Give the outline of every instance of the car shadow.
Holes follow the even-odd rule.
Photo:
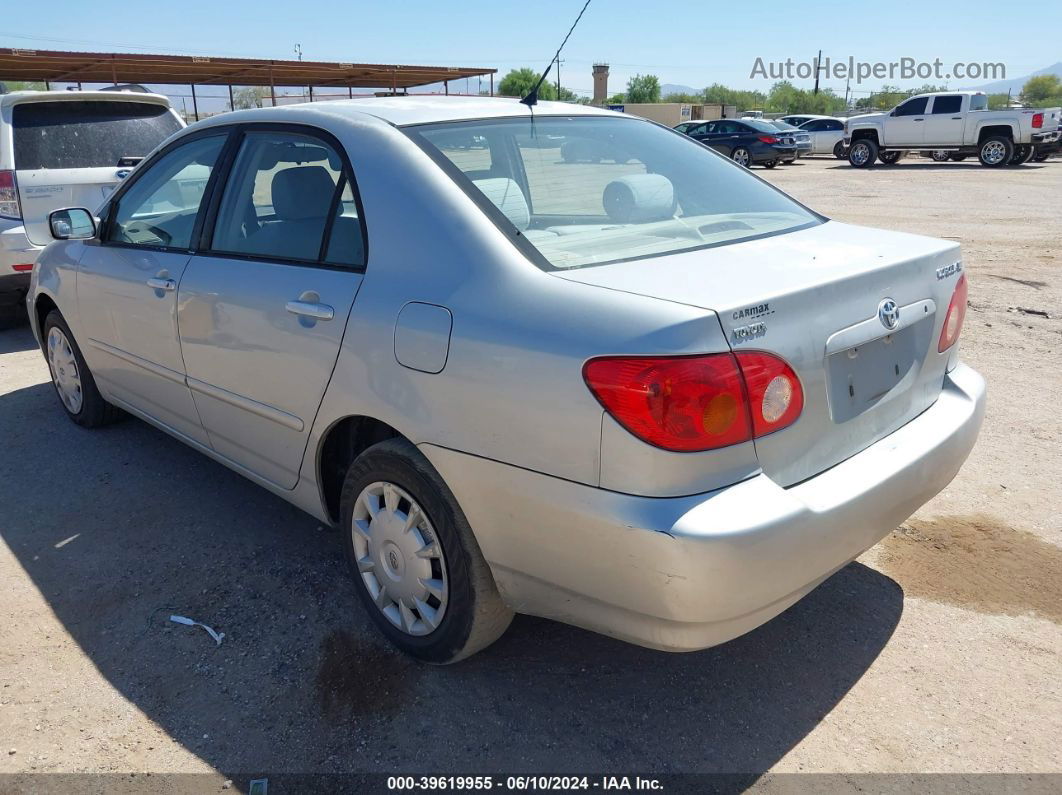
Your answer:
[[[23,325],[16,328],[0,331],[0,354],[5,354],[32,350],[38,347],[32,332],[28,325]]]
[[[916,168],[920,170],[959,170],[975,168],[983,168],[978,160],[943,163],[939,163],[929,160],[920,163],[918,158],[904,159],[892,165],[877,163],[870,167],[870,170],[886,170],[900,168]],[[1001,168],[1008,171],[1018,169],[1038,170],[1045,167],[1045,163],[1034,163],[1030,162],[1019,166],[1006,166]],[[842,162],[835,165],[828,166],[829,169],[849,169],[856,170],[848,162]]]
[[[132,418],[95,432],[78,428],[63,417],[51,385],[44,383],[0,395],[0,432],[8,443],[0,474],[15,500],[5,506],[2,537],[73,641],[118,693],[199,758],[231,777],[318,772],[470,773],[475,772],[728,772],[752,782],[811,732],[867,670],[890,638],[901,616],[904,595],[895,581],[859,563],[849,565],[772,622],[723,646],[681,656],[652,651],[545,620],[519,616],[497,644],[463,663],[441,668],[418,664],[389,648],[361,611],[344,561],[339,534],[168,436]],[[171,623],[171,613],[201,621],[226,634],[219,646],[201,629]]]

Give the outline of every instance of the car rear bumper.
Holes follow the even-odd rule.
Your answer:
[[[44,247],[34,245],[28,239],[21,221],[0,219],[0,301],[9,303],[13,296],[16,300],[28,290],[31,274],[30,270],[16,270],[17,266],[33,265]]]
[[[637,497],[593,488],[430,445],[421,447],[452,489],[469,520],[505,600],[517,611],[550,617],[645,646],[674,651],[694,650],[722,643],[756,627],[786,609],[828,577],[877,542],[949,483],[973,448],[985,411],[985,383],[978,373],[960,364],[946,379],[938,402],[906,425],[855,456],[802,483],[783,489],[764,474],[707,494],[663,499]]]

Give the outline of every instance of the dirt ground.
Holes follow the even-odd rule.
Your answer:
[[[519,617],[499,643],[460,666],[423,667],[391,651],[360,611],[335,532],[138,420],[87,433],[64,419],[28,330],[0,332],[0,772],[211,773],[210,789],[240,775],[292,772],[806,772],[1062,772],[1062,270],[1062,159],[999,171],[914,158],[861,172],[829,157],[756,172],[836,220],[958,239],[963,245],[971,297],[962,344],[964,359],[988,378],[990,397],[985,427],[970,460],[951,486],[880,544],[771,623],[722,647],[684,656],[648,651],[543,620]],[[171,612],[193,617],[226,633],[219,647],[202,630],[167,623]]]

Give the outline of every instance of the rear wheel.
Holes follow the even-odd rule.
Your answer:
[[[746,167],[750,167],[752,163],[751,155],[748,150],[742,147],[738,147],[733,150],[731,154],[731,159],[738,164]]]
[[[514,615],[501,599],[488,566],[461,509],[444,481],[414,445],[403,439],[391,439],[370,447],[350,465],[342,490],[341,511],[344,542],[359,594],[372,620],[388,639],[404,652],[430,663],[453,663],[488,646],[504,632]]]
[[[100,394],[89,369],[65,320],[57,310],[53,310],[46,318],[42,332],[45,345],[45,352],[54,386],[61,403],[69,418],[78,425],[88,428],[100,427],[123,417],[123,412],[105,400]]]
[[[892,165],[896,163],[902,156],[904,152],[896,151],[888,151],[878,153],[878,158],[883,164]]]
[[[835,145],[833,149],[833,155],[838,159],[845,159],[847,155],[847,149],[844,145],[843,141],[838,141]]]
[[[930,153],[930,156],[933,161],[938,163],[947,162],[951,159],[951,155],[947,151],[941,150],[935,150]]]
[[[1014,155],[1014,144],[1009,138],[1002,136],[992,136],[982,141],[978,154],[981,164],[986,167],[999,167],[1008,164]]]
[[[1038,153],[1033,156],[1033,162],[1044,162],[1050,157],[1050,153]]]
[[[762,163],[763,166],[768,169],[773,169],[779,164],[779,160],[773,160]]]
[[[878,156],[878,146],[873,140],[867,139],[861,139],[854,142],[850,147],[848,151],[848,159],[851,166],[858,168],[866,168],[872,166]]]
[[[949,154],[949,159],[954,162],[960,162],[965,160],[969,156],[965,154]]]

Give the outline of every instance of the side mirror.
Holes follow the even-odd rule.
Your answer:
[[[52,237],[57,240],[80,239],[89,239],[95,237],[97,229],[97,222],[93,215],[85,208],[67,208],[54,211],[49,214],[49,226]]]

